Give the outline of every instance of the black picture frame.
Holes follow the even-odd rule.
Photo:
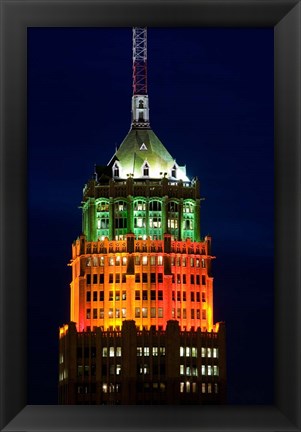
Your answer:
[[[1,259],[0,310],[1,322],[1,431],[28,430],[86,430],[116,431],[127,430],[170,431],[175,430],[259,430],[300,431],[300,244],[300,122],[301,8],[299,0],[243,0],[133,1],[71,0],[61,1],[41,0],[37,2],[2,0],[1,5],[1,133]],[[190,406],[186,407],[156,406],[31,406],[27,406],[27,362],[26,358],[27,338],[27,183],[26,108],[27,92],[26,71],[28,27],[77,27],[132,26],[155,26],[258,27],[273,27],[275,44],[275,269],[275,328],[274,332],[275,342],[275,402],[273,406]],[[263,329],[259,337],[269,337]]]

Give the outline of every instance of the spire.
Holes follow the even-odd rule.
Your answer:
[[[147,31],[146,27],[142,28],[134,27],[133,30],[133,85],[132,108],[132,128],[146,129],[150,129],[149,118],[149,105],[147,91]]]

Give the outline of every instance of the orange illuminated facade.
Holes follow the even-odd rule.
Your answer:
[[[201,237],[200,225],[200,185],[197,178],[191,179],[186,175],[186,166],[177,163],[150,127],[148,95],[134,93],[132,103],[132,122],[130,130],[106,166],[95,166],[94,176],[84,187],[82,204],[82,233],[72,244],[70,299],[70,323],[59,329],[59,403],[108,404],[131,404],[224,403],[226,395],[226,360],[225,325],[214,321],[211,237]],[[134,28],[133,35],[143,44],[146,30]]]

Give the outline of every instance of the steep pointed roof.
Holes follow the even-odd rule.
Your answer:
[[[171,177],[172,170],[176,163],[177,170],[177,180],[189,181],[186,175],[186,169],[177,165],[174,158],[171,155],[159,139],[152,129],[138,129],[132,128],[124,139],[108,165],[113,166],[116,160],[118,162],[120,178],[127,178],[129,174],[136,178],[146,178],[143,174],[143,168],[146,162],[149,168],[149,174],[147,177],[154,179],[162,178],[165,172],[168,178]]]

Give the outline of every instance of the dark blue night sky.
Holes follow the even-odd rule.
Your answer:
[[[273,404],[273,289],[274,182],[273,121],[273,29],[158,29],[148,28],[148,87],[151,127],[179,164],[186,164],[188,176],[200,178],[202,195],[201,226],[202,235],[210,234],[213,239],[215,289],[214,296],[215,321],[225,321],[227,330],[228,368],[228,402],[242,404]],[[84,184],[93,174],[95,164],[106,164],[130,128],[132,84],[132,28],[106,29],[31,28],[28,32],[28,91],[29,241],[28,352],[29,404],[57,404],[58,327],[69,320],[69,287],[71,271],[67,264],[71,257],[71,244],[81,232],[81,212],[79,208]]]

